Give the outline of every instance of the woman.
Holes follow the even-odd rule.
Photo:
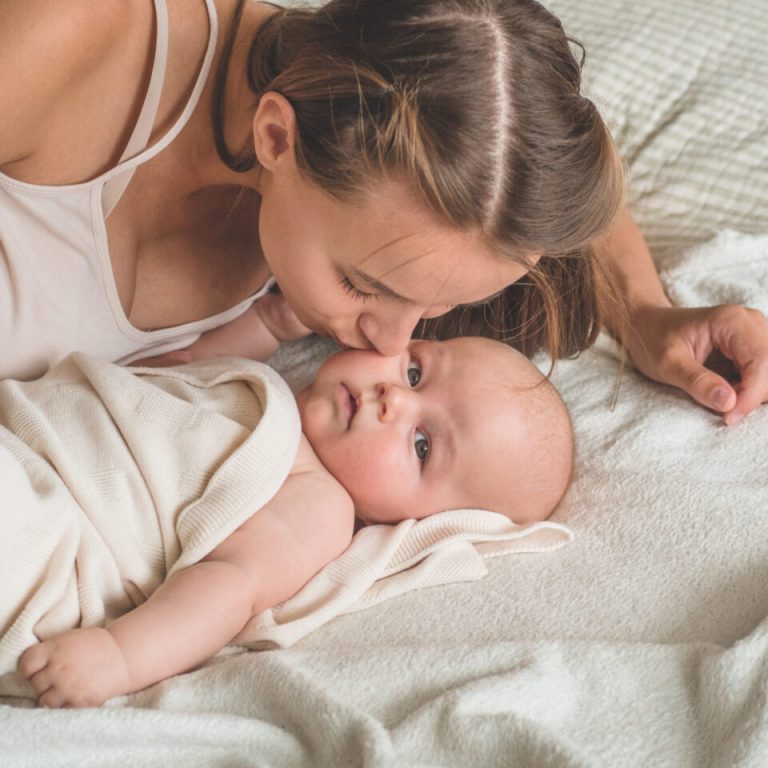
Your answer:
[[[0,53],[2,64],[0,146],[0,231],[6,273],[0,279],[5,337],[0,375],[33,378],[74,348],[122,361],[184,348],[263,355],[278,340],[317,330],[350,347],[374,347],[386,355],[400,351],[421,319],[426,333],[444,336],[481,328],[530,350],[546,345],[553,356],[572,353],[590,344],[602,322],[621,332],[621,304],[608,302],[608,282],[617,283],[627,301],[629,353],[642,372],[683,389],[733,422],[768,398],[768,334],[762,314],[739,307],[681,310],[669,306],[639,230],[621,206],[621,169],[612,143],[594,106],[579,93],[580,73],[558,21],[531,0],[335,0],[317,11],[286,11],[242,0],[158,0],[153,3],[75,0],[63,11],[44,0],[0,5]],[[714,345],[734,362],[742,377],[737,389],[701,365]],[[266,341],[251,345],[260,334],[242,332],[256,322]],[[270,275],[280,284],[280,294],[268,292]]]

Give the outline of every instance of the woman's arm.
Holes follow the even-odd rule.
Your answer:
[[[732,305],[697,308],[674,307],[665,293],[644,238],[629,212],[624,210],[613,231],[599,247],[628,302],[629,322],[626,341],[630,357],[638,369],[652,379],[681,388],[702,405],[723,413],[727,424],[734,424],[768,399],[768,322],[758,310]],[[715,351],[732,363],[738,379],[732,383],[705,365]],[[608,324],[616,331],[616,318],[608,318]]]
[[[601,246],[601,254],[606,260],[616,279],[617,285],[630,308],[630,312],[639,307],[647,307],[668,308],[672,305],[664,290],[645,239],[628,209],[626,207],[620,214],[613,229]]]
[[[19,672],[30,679],[43,707],[95,706],[112,697],[135,691],[201,664],[232,640],[252,616],[287,599],[328,562],[341,553],[351,540],[355,512],[349,495],[320,464],[304,437],[293,470],[274,498],[224,541],[202,561],[171,576],[143,604],[106,626],[72,630],[26,649],[19,662]]]

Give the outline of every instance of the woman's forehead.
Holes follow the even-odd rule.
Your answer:
[[[468,303],[484,299],[521,277],[526,271],[524,267],[494,252],[479,231],[449,227],[402,184],[385,181],[381,188],[369,194],[351,210],[337,217],[338,239],[345,240],[350,247],[350,266],[407,300],[420,304],[451,304]]]
[[[468,304],[486,299],[524,275],[526,270],[523,266],[496,256],[487,248],[456,233],[453,238],[445,236],[432,242],[422,236],[403,239],[389,247],[380,248],[362,256],[351,266],[368,285],[387,295],[424,306],[440,304]]]

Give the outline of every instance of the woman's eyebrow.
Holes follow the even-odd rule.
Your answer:
[[[505,286],[489,296],[479,300],[462,305],[460,306],[471,307],[478,306],[482,306],[490,303],[505,292],[506,286]]]
[[[395,291],[391,287],[358,268],[354,267],[350,271],[353,277],[387,297],[403,302],[409,303],[413,303],[412,300]]]

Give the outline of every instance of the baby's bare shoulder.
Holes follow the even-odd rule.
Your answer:
[[[243,573],[260,610],[274,605],[293,594],[326,564],[341,554],[351,542],[354,526],[354,506],[348,493],[324,467],[302,434],[302,441],[292,470],[273,498],[223,541],[205,560],[225,561],[238,567]]]
[[[345,522],[354,521],[354,507],[351,496],[343,486],[326,468],[320,460],[306,437],[302,434],[296,458],[287,482],[294,481],[300,493],[308,495],[307,502],[319,510],[323,510],[334,518],[339,520],[343,526]]]

